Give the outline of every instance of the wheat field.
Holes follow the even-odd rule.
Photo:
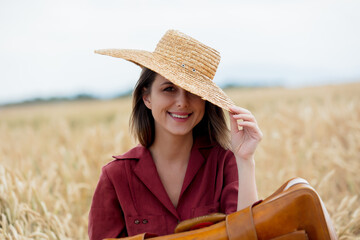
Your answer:
[[[112,155],[121,154],[136,144],[128,132],[128,121],[131,108],[131,98],[124,98],[110,101],[93,101],[58,103],[23,106],[5,107],[0,108],[0,239],[87,239],[87,218],[93,192],[99,177],[101,166],[112,160]],[[249,109],[255,115],[264,134],[264,138],[256,153],[256,173],[259,196],[265,198],[284,182],[290,178],[297,176],[305,178],[317,190],[329,212],[335,226],[339,239],[360,239],[360,82],[350,84],[294,89],[273,88],[243,89],[231,89],[226,91],[238,105]]]

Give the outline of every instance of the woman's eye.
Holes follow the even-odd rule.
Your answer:
[[[163,90],[166,91],[170,92],[168,91],[174,91],[175,90],[174,87],[167,87]]]

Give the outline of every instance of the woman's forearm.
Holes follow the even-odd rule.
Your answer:
[[[238,190],[238,200],[237,211],[247,207],[252,204],[258,200],[258,196],[257,191],[255,173],[255,162],[253,158],[251,159],[236,159],[238,170],[239,189]]]

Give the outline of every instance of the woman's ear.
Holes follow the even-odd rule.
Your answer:
[[[144,103],[147,108],[151,110],[151,105],[150,94],[146,93],[144,93],[142,97]],[[144,92],[148,92],[146,90],[146,88]]]

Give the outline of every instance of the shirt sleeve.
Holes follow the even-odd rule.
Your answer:
[[[233,153],[229,150],[228,149],[225,153],[224,158],[224,167],[223,174],[224,172],[223,179],[224,179],[222,192],[220,202],[220,206],[221,212],[225,213],[226,214],[230,214],[234,212],[236,212],[237,208],[238,196],[238,173],[236,161]]]
[[[108,177],[105,166],[103,167],[101,175],[93,197],[92,204],[90,209],[89,216],[88,234],[90,240],[96,240],[106,238],[111,238],[122,237],[126,236],[126,232],[125,223],[122,210],[119,202],[117,197],[115,189],[112,183]]]

